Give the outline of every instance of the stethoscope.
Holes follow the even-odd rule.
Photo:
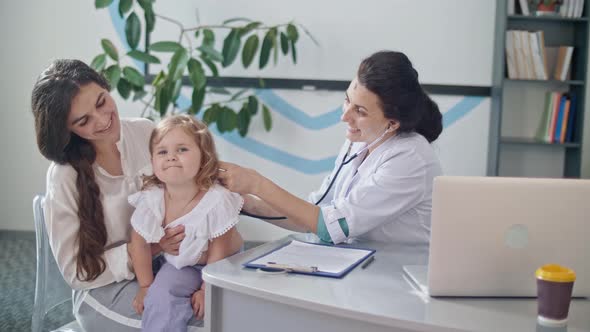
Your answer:
[[[372,142],[355,153],[349,157],[353,142],[350,143],[345,154],[341,160],[341,162],[334,176],[331,180],[327,188],[321,197],[318,201],[313,204],[317,206],[320,204],[330,191],[342,168],[354,160],[359,156],[376,144],[382,141],[388,133],[392,131],[391,125],[383,132],[384,133]],[[249,213],[242,210],[239,214],[259,219],[268,220],[284,220],[288,218],[284,216],[277,217],[262,216]]]

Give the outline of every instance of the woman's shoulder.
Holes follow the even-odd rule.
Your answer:
[[[421,156],[424,158],[428,159],[432,158],[435,154],[433,147],[421,134],[413,132],[411,133],[403,133],[396,136],[386,142],[387,147],[385,155],[394,155],[405,154]]]
[[[151,133],[155,127],[155,123],[150,120],[145,118],[121,118],[121,126],[128,132],[132,133],[139,132],[143,136],[147,134],[151,135]]]
[[[77,171],[69,164],[58,164],[52,161],[48,168],[47,173],[47,181],[56,182],[62,182],[70,180],[75,180],[77,176]]]
[[[46,197],[63,196],[63,195],[70,196],[77,193],[76,182],[77,176],[77,172],[70,164],[59,164],[52,162],[47,170],[46,181]]]

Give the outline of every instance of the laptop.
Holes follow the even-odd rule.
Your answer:
[[[431,234],[428,266],[403,266],[405,277],[430,296],[501,297],[536,297],[535,270],[544,264],[555,263],[574,269],[576,276],[573,291],[574,297],[590,297],[590,180],[570,179],[478,177],[441,176],[434,180]]]

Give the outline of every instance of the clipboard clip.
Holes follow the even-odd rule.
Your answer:
[[[297,266],[285,264],[278,264],[275,262],[267,262],[265,266],[268,268],[278,270],[283,270],[287,272],[296,272],[311,273],[315,273],[319,271],[318,267],[316,266]]]

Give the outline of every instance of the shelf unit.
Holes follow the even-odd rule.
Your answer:
[[[497,0],[492,85],[491,115],[487,174],[491,176],[556,177],[579,178],[581,171],[584,113],[588,56],[588,0],[581,18],[571,18],[540,16],[507,15],[507,0]],[[544,31],[545,43],[546,47],[557,46],[574,46],[571,68],[571,79],[564,81],[551,80],[508,79],[505,54],[506,30]],[[533,138],[544,111],[544,94],[549,91],[569,92],[576,94],[576,118],[574,122],[574,138],[572,142],[560,143],[547,143]]]

